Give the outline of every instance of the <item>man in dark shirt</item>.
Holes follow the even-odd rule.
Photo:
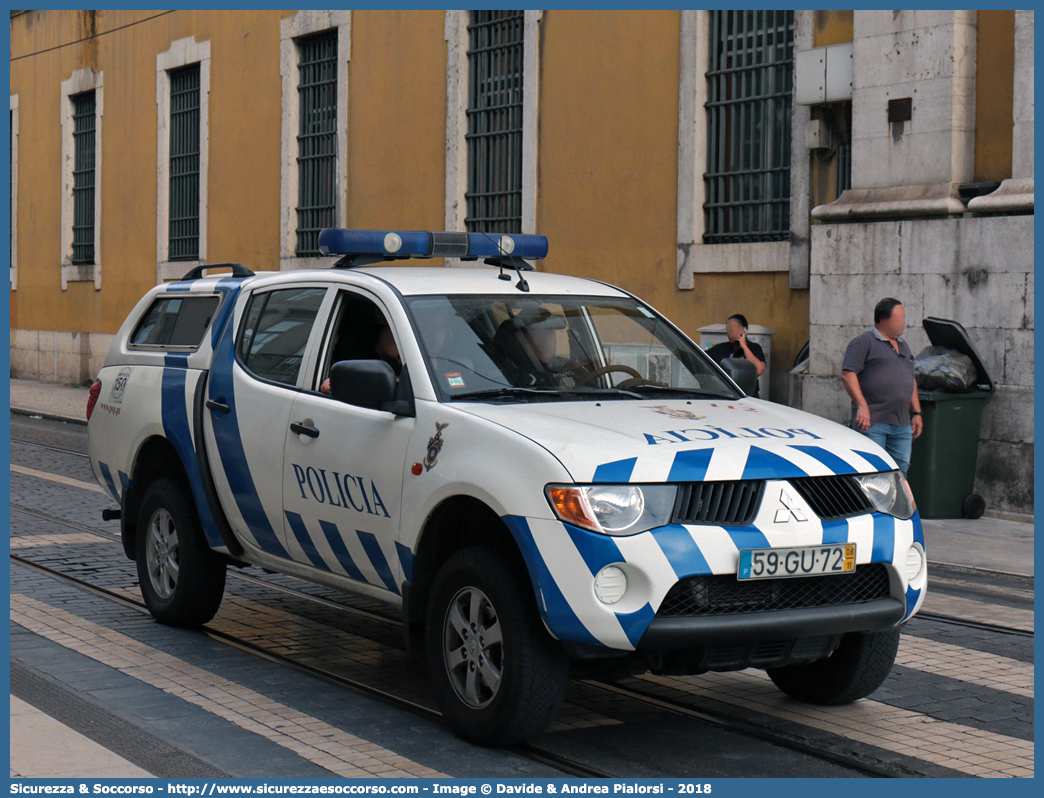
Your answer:
[[[875,326],[852,340],[846,351],[842,366],[842,379],[847,392],[852,399],[852,425],[883,447],[895,461],[904,475],[908,470],[912,443],[921,433],[923,426],[911,350],[900,336],[905,328],[905,309],[898,299],[884,298],[876,305],[874,313]]]
[[[763,350],[757,342],[747,341],[747,330],[748,326],[746,318],[740,314],[735,314],[726,321],[726,330],[729,340],[710,347],[706,352],[715,362],[720,364],[726,358],[745,358],[756,366],[758,377],[766,370],[766,360]],[[756,381],[753,397],[759,397],[759,385]]]

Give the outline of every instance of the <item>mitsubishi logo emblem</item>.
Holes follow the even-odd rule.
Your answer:
[[[782,505],[782,509],[777,510],[774,519],[774,523],[782,523],[788,521],[791,517],[798,522],[806,522],[807,518],[802,511],[793,507],[794,501],[790,495],[785,490],[781,490],[780,501]]]

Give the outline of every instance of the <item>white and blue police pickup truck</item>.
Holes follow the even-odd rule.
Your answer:
[[[889,456],[861,434],[811,415],[745,396],[739,385],[754,378],[745,361],[728,361],[734,380],[663,316],[628,292],[596,281],[533,271],[528,262],[547,255],[544,236],[324,229],[320,247],[340,257],[331,269],[256,274],[237,264],[231,274],[203,279],[203,267],[148,292],[122,325],[92,392],[89,437],[90,462],[101,485],[118,502],[124,551],[137,565],[143,597],[157,621],[176,626],[204,625],[220,608],[227,566],[252,565],[402,607],[407,648],[425,657],[439,706],[455,732],[481,744],[502,744],[533,738],[554,720],[570,674],[690,674],[758,667],[794,699],[840,705],[868,695],[882,683],[894,662],[901,626],[922,605],[927,581],[923,532],[909,488]],[[482,259],[499,269],[401,267],[384,261],[414,258]]]

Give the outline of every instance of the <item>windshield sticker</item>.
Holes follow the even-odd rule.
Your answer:
[[[717,426],[704,426],[704,427],[665,431],[657,433],[642,433],[648,445],[671,444],[713,440],[721,438],[762,438],[791,439],[802,436],[821,441],[821,437],[805,429],[753,428],[736,428],[731,431]]]
[[[654,318],[654,314],[647,309],[643,306],[639,305],[637,308],[639,312],[643,315],[648,318]]]
[[[438,456],[443,446],[444,442],[442,435],[442,430],[448,427],[450,423],[442,423],[436,422],[436,433],[429,440],[427,444],[426,454],[423,463],[425,470],[430,471],[437,463]]]
[[[445,373],[444,375],[450,388],[461,388],[466,387],[465,382],[460,373]]]
[[[655,412],[674,418],[690,420],[698,420],[706,417],[705,416],[696,414],[684,409],[678,408],[673,408],[666,406],[645,406]]]

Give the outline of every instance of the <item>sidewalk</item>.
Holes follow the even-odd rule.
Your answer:
[[[12,695],[11,708],[10,778],[150,778],[152,775]]]

